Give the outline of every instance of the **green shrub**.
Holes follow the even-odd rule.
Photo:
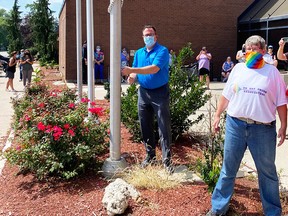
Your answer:
[[[137,106],[138,96],[137,92],[138,90],[136,84],[132,84],[127,90],[126,93],[122,93],[121,104],[121,120],[123,123],[127,128],[132,135],[134,141],[139,142],[141,141],[141,134],[139,121],[138,116],[138,111]]]
[[[170,89],[170,104],[171,120],[172,140],[174,141],[185,132],[194,124],[200,121],[204,115],[200,115],[193,121],[188,118],[192,114],[206,103],[210,96],[205,93],[204,83],[199,82],[197,76],[189,74],[183,65],[187,60],[192,58],[193,54],[190,43],[181,49],[172,66],[170,72],[170,79],[169,83]],[[137,85],[132,85],[128,88],[127,93],[123,93],[121,111],[121,119],[124,124],[130,131],[133,135],[134,140],[140,140],[141,138],[140,128],[138,120],[137,101]],[[156,119],[154,122],[155,126],[155,135],[158,136]]]
[[[87,106],[89,102],[88,98],[83,98],[80,103],[75,103],[76,99],[75,91],[67,89],[62,91],[58,90],[49,89],[40,85],[32,85],[22,98],[16,99],[12,101],[15,112],[14,118],[15,138],[14,142],[16,146],[7,150],[4,154],[8,161],[19,166],[20,170],[29,171],[35,174],[39,179],[48,176],[54,176],[68,179],[76,176],[84,172],[89,168],[99,168],[99,157],[103,152],[107,150],[108,138],[108,122],[99,120],[99,116],[103,113],[102,107],[95,107],[94,102],[89,109],[93,116],[87,119],[88,113]]]
[[[225,114],[221,115],[223,116],[220,121],[220,131],[217,133],[210,131],[209,136],[207,147],[208,148],[203,151],[204,156],[204,160],[198,159],[197,162],[197,170],[200,174],[203,180],[208,186],[208,191],[212,192],[214,189],[220,175],[223,157],[224,138],[225,128],[225,122],[226,116]]]

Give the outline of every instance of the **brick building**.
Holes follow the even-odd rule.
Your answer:
[[[239,1],[227,0],[203,0],[199,1],[183,0],[147,0],[143,1],[137,0],[124,0],[122,11],[122,46],[130,50],[136,50],[144,45],[141,31],[144,24],[152,24],[156,26],[158,37],[158,42],[164,45],[169,49],[177,51],[189,42],[192,42],[192,48],[195,53],[190,62],[196,62],[195,58],[200,50],[202,46],[206,46],[213,58],[212,60],[213,70],[211,73],[211,78],[216,79],[220,77],[221,67],[227,56],[231,56],[233,61],[235,61],[235,56],[238,49],[237,44],[237,19],[241,14],[254,0],[243,0]],[[65,0],[59,18],[59,67],[64,76],[67,81],[77,81],[76,62],[76,0]],[[106,11],[111,0],[103,0],[99,1],[94,1],[94,44],[100,44],[105,54],[105,76],[107,77],[109,70],[110,32],[110,14]],[[82,39],[86,41],[86,1],[82,0]]]

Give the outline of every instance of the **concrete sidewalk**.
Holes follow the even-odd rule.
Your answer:
[[[3,145],[2,140],[3,136],[8,136],[10,131],[10,127],[13,114],[13,110],[11,102],[11,98],[20,97],[22,96],[24,92],[24,88],[23,84],[24,83],[19,81],[20,77],[19,67],[17,67],[14,80],[13,82],[15,91],[17,92],[6,92],[6,84],[8,80],[9,79],[4,76],[6,75],[1,69],[0,74],[0,99],[1,103],[0,122],[0,131],[1,147],[3,147]]]
[[[11,97],[21,97],[24,92],[24,88],[22,82],[19,82],[19,69],[18,67],[15,74],[14,85],[16,92],[7,92],[5,91],[7,79],[4,72],[0,71],[0,91],[1,99],[0,128],[0,144],[3,149],[5,144],[3,140],[4,137],[9,135],[11,130],[11,123],[13,112],[11,101]],[[288,140],[285,140],[284,144],[277,148],[276,163],[277,169],[280,175],[281,189],[283,189],[283,187],[288,188],[288,173],[287,160],[286,158],[288,154]],[[244,173],[250,172],[255,173],[256,169],[254,163],[250,154],[248,150],[247,150],[244,157],[242,161],[243,165],[241,169],[246,172]],[[212,82],[210,85],[211,90],[209,90],[214,98],[219,98],[226,83],[216,82]],[[95,85],[95,95],[96,99],[104,99],[106,92],[103,85]],[[208,114],[208,102],[206,105],[197,111],[196,115],[199,115],[201,113]],[[190,129],[196,131],[206,127],[201,122]],[[121,86],[123,91],[126,91],[129,85],[127,84],[122,84]],[[76,84],[68,83],[68,88],[76,88]],[[83,87],[83,93],[87,93],[88,88],[85,84]],[[277,115],[277,130],[279,127],[279,120]],[[37,67],[37,65],[33,65],[33,67]],[[59,84],[64,84],[60,82]],[[193,116],[190,117],[193,118]]]

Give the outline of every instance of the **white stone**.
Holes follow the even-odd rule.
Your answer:
[[[104,196],[102,200],[102,202],[107,211],[108,215],[112,215],[119,214],[123,214],[128,206],[128,202],[130,198],[136,200],[140,197],[140,193],[131,185],[127,183],[123,180],[119,178],[117,178],[114,182],[110,183],[105,189]]]

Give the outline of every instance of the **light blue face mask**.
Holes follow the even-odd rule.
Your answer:
[[[154,44],[155,43],[154,36],[144,36],[144,42],[147,48],[148,47],[152,47]]]

